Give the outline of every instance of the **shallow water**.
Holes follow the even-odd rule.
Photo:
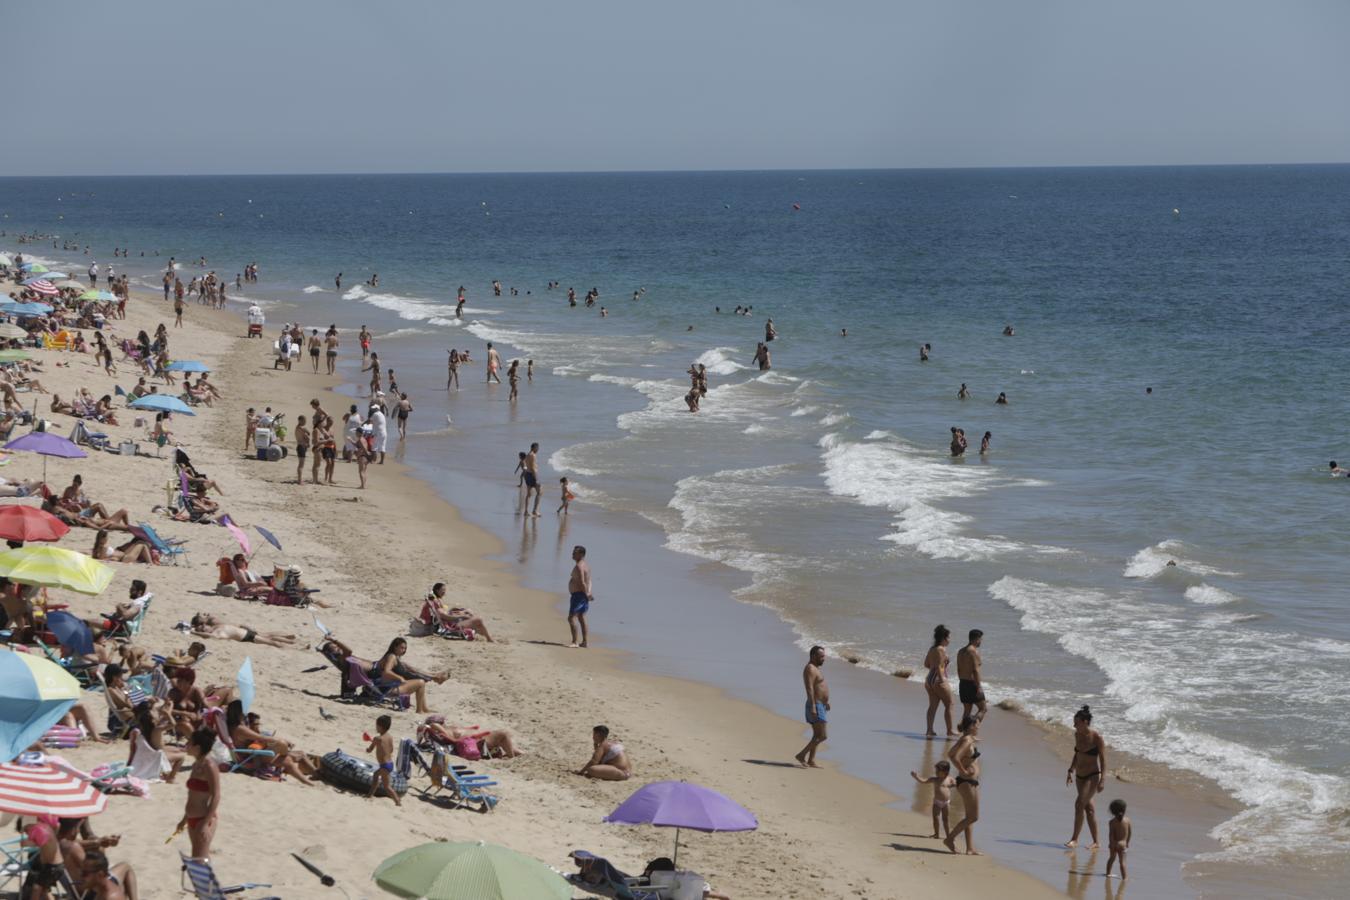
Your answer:
[[[1337,874],[1349,851],[1350,731],[1328,686],[1350,677],[1350,624],[1342,612],[1350,567],[1340,534],[1347,483],[1325,475],[1339,448],[1349,457],[1340,376],[1346,370],[1350,167],[314,178],[0,179],[0,215],[12,250],[15,228],[55,231],[146,275],[170,256],[228,260],[228,274],[258,260],[264,280],[239,295],[301,309],[318,326],[364,320],[414,401],[414,461],[433,470],[439,459],[480,478],[507,477],[527,434],[546,436],[555,478],[566,473],[585,505],[639,514],[662,529],[668,547],[742,572],[739,599],[769,607],[803,640],[858,652],[876,670],[917,666],[936,622],[984,629],[990,693],[1058,721],[1090,702],[1110,743],[1153,759],[1213,776],[1249,808],[1218,830],[1220,857],[1278,872],[1288,865]],[[514,410],[503,389],[481,389],[476,365],[463,371],[463,387],[488,404],[440,395],[447,346],[471,346],[477,358],[486,339],[535,360],[537,377]],[[682,410],[692,360],[709,366],[711,390],[697,417]],[[550,279],[578,289],[598,286],[611,313],[568,307],[563,293],[543,289]],[[763,375],[749,367],[765,318],[772,315],[774,371]],[[963,460],[947,453],[950,426],[964,427],[973,448]],[[31,248],[83,272],[84,255]],[[110,257],[112,245],[161,255],[120,261]],[[455,287],[468,288],[466,317],[453,319]],[[492,298],[492,277],[522,296]],[[974,452],[984,431],[993,432],[992,452]],[[932,360],[918,362],[918,344],[933,344]],[[381,287],[356,286],[378,270]],[[963,381],[975,395],[966,402],[955,393]]]

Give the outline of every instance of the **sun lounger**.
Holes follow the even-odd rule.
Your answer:
[[[449,764],[445,752],[436,748],[433,752],[433,760],[429,771],[432,776],[432,787],[425,793],[436,793],[444,789],[449,792],[450,797],[457,805],[469,807],[477,805],[478,811],[486,813],[494,809],[499,801],[495,795],[488,793],[483,789],[498,786],[497,782],[490,780],[490,776],[473,774],[460,770]]]
[[[182,887],[184,891],[192,891],[199,900],[225,900],[226,895],[257,889],[271,888],[271,884],[244,883],[227,887],[221,886],[209,861],[195,859],[181,853],[183,880]],[[281,900],[274,896],[256,900]]]
[[[141,522],[137,526],[144,538],[156,552],[160,555],[161,559],[167,557],[176,565],[180,556],[186,561],[187,551],[185,547],[186,541],[180,540],[166,540],[157,534],[154,528],[148,524]]]
[[[0,891],[18,896],[20,892],[10,887],[16,884],[21,885],[31,868],[31,864],[37,853],[37,848],[27,848],[21,846],[22,837],[16,837],[0,841]]]
[[[224,708],[215,707],[207,710],[204,716],[217,733],[217,742],[225,751],[227,758],[223,763],[228,766],[228,773],[242,772],[260,777],[265,777],[271,774],[267,769],[270,761],[275,759],[276,754],[272,750],[249,748],[237,748],[230,736]]]

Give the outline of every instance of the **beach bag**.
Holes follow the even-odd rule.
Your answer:
[[[365,794],[369,792],[377,767],[375,763],[354,757],[338,749],[321,757],[320,775],[323,779],[334,786]],[[391,776],[391,787],[400,796],[406,794],[408,788],[407,779],[396,771]]]

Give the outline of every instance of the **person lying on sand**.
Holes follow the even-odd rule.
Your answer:
[[[627,780],[632,777],[632,767],[622,743],[611,738],[608,726],[598,725],[593,728],[592,735],[594,750],[589,762],[579,770],[577,774],[599,780],[618,781]]]
[[[432,721],[428,721],[417,730],[437,743],[453,746],[465,741],[475,742],[479,758],[514,758],[523,754],[515,747],[511,734],[505,730],[483,730],[473,726],[463,726]]]
[[[191,619],[192,633],[202,637],[261,644],[278,648],[295,646],[298,639],[296,635],[276,632],[263,632],[245,625],[232,625],[223,622],[212,615],[198,613]]]
[[[41,508],[59,519],[70,527],[78,527],[124,531],[130,532],[131,527],[127,510],[121,509],[109,515],[100,504],[96,504],[82,511],[71,511],[60,506],[57,498],[53,497],[44,501]]]

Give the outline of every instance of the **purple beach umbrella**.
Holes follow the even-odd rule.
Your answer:
[[[46,482],[46,457],[52,456],[63,458],[83,458],[87,456],[86,452],[70,440],[54,433],[34,431],[15,439],[4,445],[3,449],[38,453],[43,456],[43,481]]]
[[[679,829],[686,828],[706,832],[748,831],[757,829],[758,822],[754,814],[724,795],[699,785],[680,781],[662,781],[649,784],[639,789],[603,820],[608,823],[637,825],[648,824],[658,827],[673,827],[677,829],[674,861],[678,862]]]

